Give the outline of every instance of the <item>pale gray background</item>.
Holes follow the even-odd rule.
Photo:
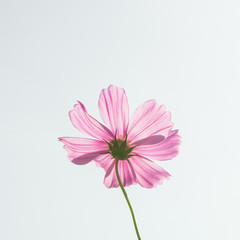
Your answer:
[[[81,167],[69,162],[61,143],[56,140],[59,136],[84,136],[72,126],[68,117],[68,112],[79,99],[83,102],[90,114],[100,120],[97,105],[100,90],[112,84],[126,88],[131,114],[138,104],[152,98],[165,105],[172,114],[175,127],[180,129],[180,133],[183,138],[180,155],[173,160],[158,163],[171,173],[173,177],[162,185],[152,190],[144,189],[138,186],[132,186],[127,189],[135,210],[143,240],[206,240],[240,240],[239,224],[240,220],[240,185],[239,98],[240,35],[239,31],[240,15],[240,2],[236,0],[172,1],[165,0],[153,1],[100,1],[74,1],[44,0],[34,1],[0,0],[0,82],[1,135],[0,200],[0,239],[7,240],[80,240],[91,240],[100,239],[109,240],[136,239],[130,214],[120,189],[107,189],[103,184],[104,170],[92,163]]]

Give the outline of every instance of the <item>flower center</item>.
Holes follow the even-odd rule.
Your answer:
[[[133,155],[130,155],[130,154],[134,147],[130,147],[127,142],[127,137],[125,140],[117,139],[116,138],[110,143],[108,143],[111,156],[117,160],[126,160]]]

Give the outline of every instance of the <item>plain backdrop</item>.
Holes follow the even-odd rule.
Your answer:
[[[67,0],[0,0],[0,134],[1,157],[0,178],[0,240],[91,240],[100,239],[109,240],[136,239],[130,213],[120,189],[108,189],[103,185],[104,171],[93,163],[82,166],[73,165],[67,158],[66,152],[56,138],[64,136],[75,136],[88,137],[75,130],[68,117],[68,112],[78,100],[82,101],[91,115],[101,121],[97,104],[100,91],[112,84],[125,88],[130,106],[130,114],[140,104],[149,99],[156,99],[159,104],[165,104],[183,140],[179,154],[173,161],[157,162],[173,176],[155,189],[145,189],[135,185],[126,189],[134,208],[143,240],[213,240],[240,240],[240,153],[239,131],[240,49],[240,2],[236,0],[171,1],[165,0],[154,1],[110,0],[80,1]]]

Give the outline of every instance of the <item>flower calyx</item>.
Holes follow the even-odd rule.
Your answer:
[[[115,138],[109,143],[108,141],[107,143],[109,147],[109,152],[112,156],[114,158],[117,160],[126,160],[133,155],[130,154],[131,152],[136,146],[132,147],[129,146],[127,142],[127,135],[126,137],[123,141],[123,139],[117,139],[115,133]]]

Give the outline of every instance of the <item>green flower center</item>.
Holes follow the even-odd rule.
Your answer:
[[[108,144],[111,156],[117,160],[126,160],[133,155],[130,154],[131,152],[135,147],[130,147],[127,142],[127,137],[125,140],[117,139],[115,138],[114,140],[109,143]]]

